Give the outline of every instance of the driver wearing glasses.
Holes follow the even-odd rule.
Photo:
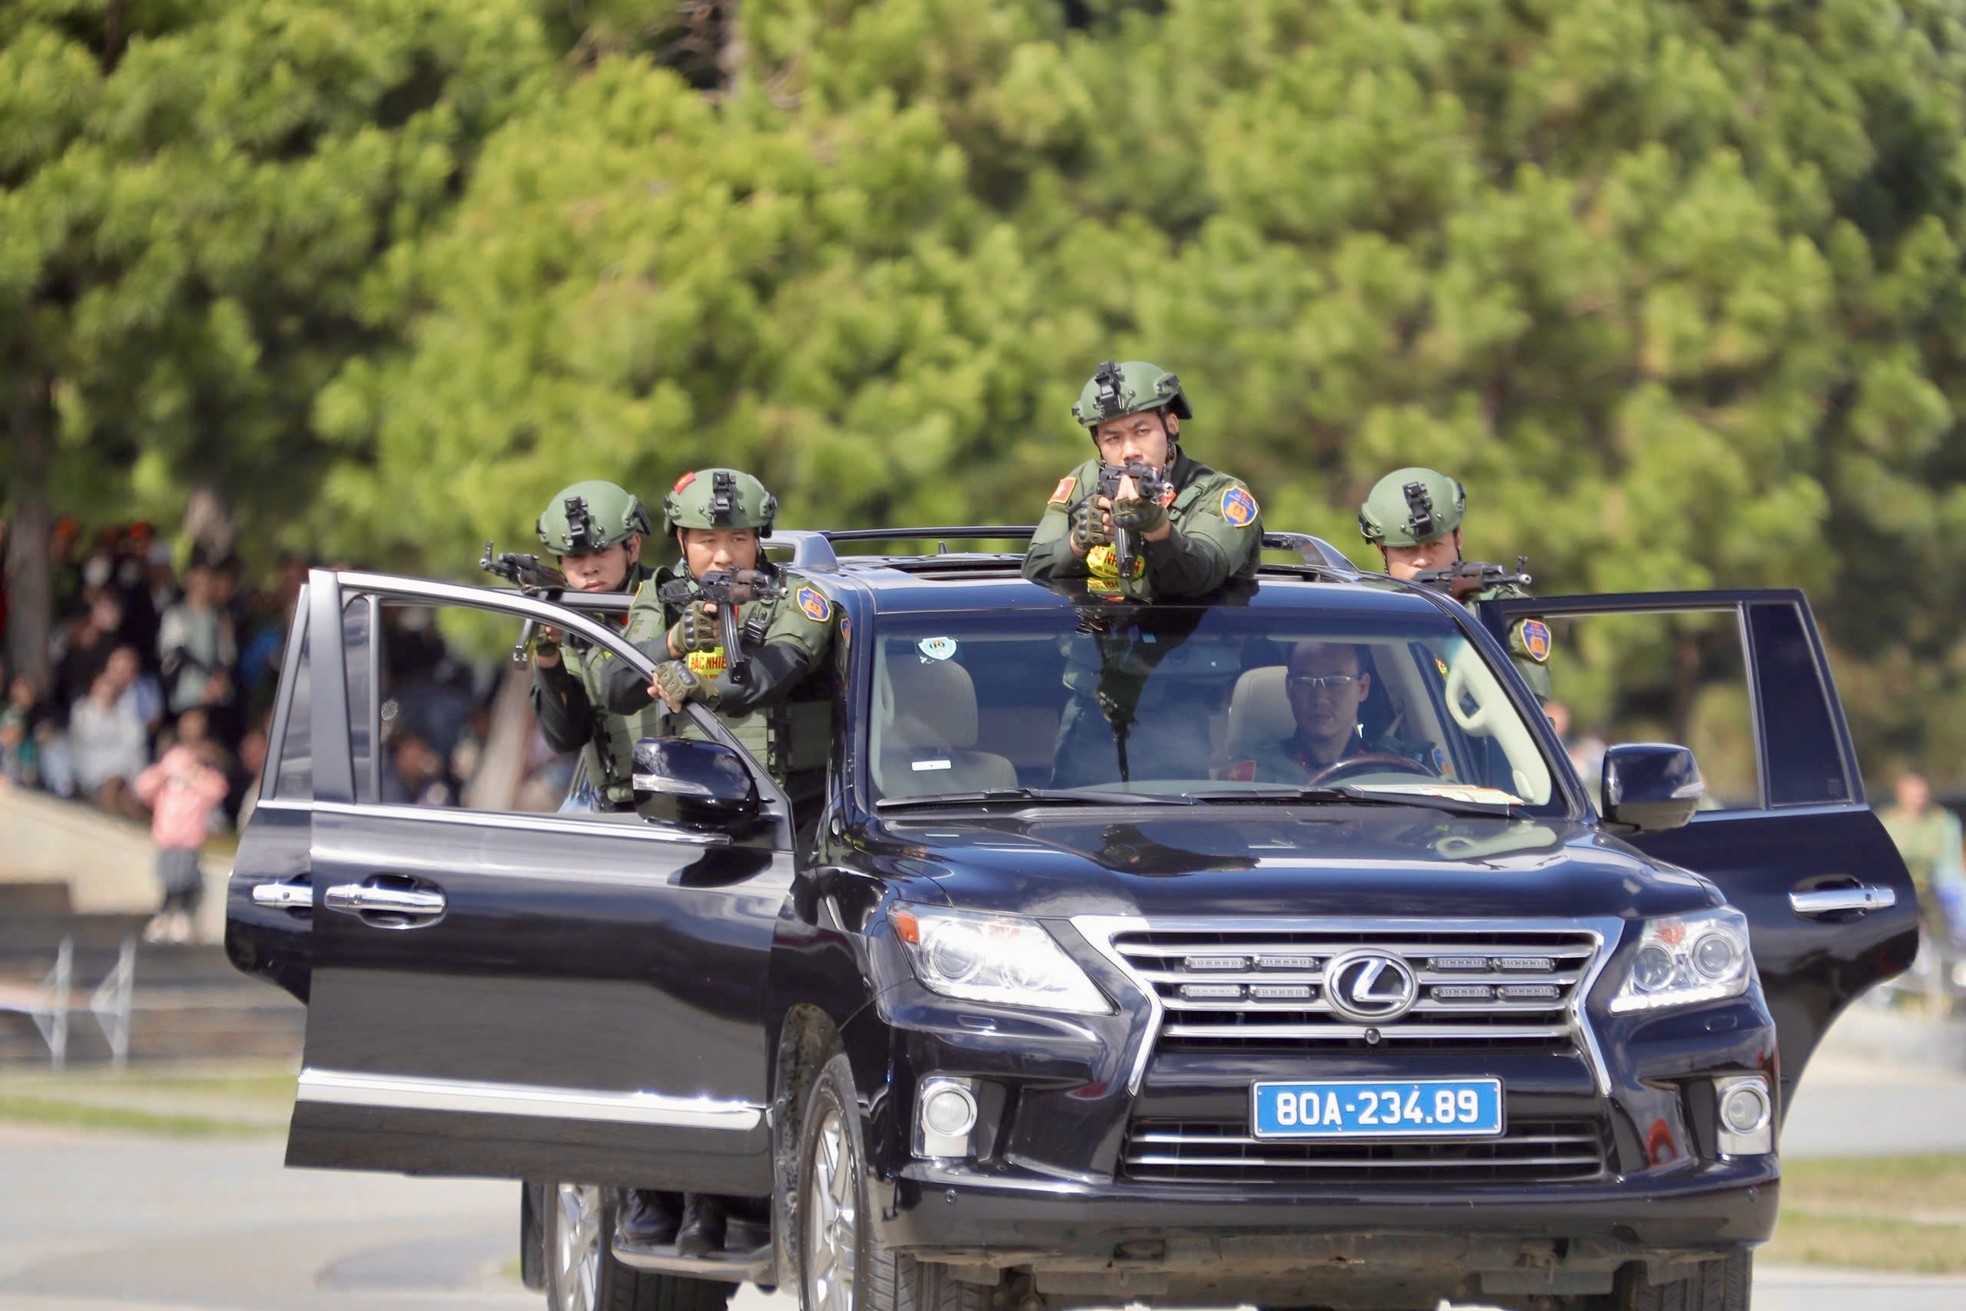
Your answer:
[[[1286,671],[1285,687],[1296,729],[1289,737],[1255,745],[1255,758],[1231,765],[1229,777],[1266,782],[1297,783],[1320,781],[1320,775],[1334,775],[1341,760],[1365,769],[1376,760],[1395,771],[1411,774],[1417,764],[1427,774],[1439,774],[1440,753],[1432,744],[1406,741],[1389,732],[1368,740],[1360,723],[1360,713],[1373,685],[1369,658],[1363,646],[1347,643],[1303,642],[1293,646]]]

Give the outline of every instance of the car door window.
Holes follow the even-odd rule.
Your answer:
[[[285,801],[306,801],[313,796],[312,704],[307,632],[307,608],[304,597],[297,606],[293,632],[290,636],[282,682],[285,693],[277,706],[272,732],[273,745],[270,796]]]
[[[1746,810],[1763,806],[1764,789],[1742,620],[1736,607],[1550,615],[1547,620],[1552,633],[1555,703],[1549,711],[1581,776],[1594,792],[1606,746],[1631,742],[1671,742],[1692,748],[1707,782],[1705,809]]]
[[[557,754],[541,738],[526,696],[532,675],[511,665],[509,653],[519,620],[475,607],[369,594],[348,598],[342,612],[350,733],[357,799],[368,803],[505,812],[549,812],[561,809],[578,766],[578,753]],[[624,815],[585,813],[580,818],[622,823]]]
[[[1823,684],[1821,670],[1798,606],[1784,602],[1758,602],[1747,607],[1747,620],[1761,673],[1759,690],[1766,706],[1767,801],[1770,806],[1840,803],[1852,800],[1853,788],[1845,772],[1837,726],[1831,718],[1832,699]]]

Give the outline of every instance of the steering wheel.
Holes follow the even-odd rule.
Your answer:
[[[1355,773],[1365,773],[1386,770],[1420,775],[1431,779],[1438,777],[1431,769],[1409,758],[1391,753],[1375,752],[1342,758],[1314,772],[1306,781],[1305,787],[1322,786]]]

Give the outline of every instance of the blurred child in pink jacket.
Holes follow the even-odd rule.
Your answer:
[[[228,794],[226,775],[207,762],[204,743],[180,742],[138,775],[132,787],[138,798],[152,808],[152,836],[157,850],[155,868],[163,893],[161,909],[144,934],[149,941],[188,941],[204,887],[197,853],[209,834],[210,816]]]

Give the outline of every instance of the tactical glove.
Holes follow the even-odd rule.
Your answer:
[[[651,694],[658,696],[674,711],[691,701],[696,701],[714,708],[719,698],[715,683],[698,677],[683,661],[675,660],[657,665],[652,673]]]
[[[692,602],[685,607],[682,615],[670,628],[667,635],[670,650],[681,657],[693,652],[710,652],[722,646],[717,616],[706,612],[701,604]]]
[[[1073,545],[1078,554],[1084,555],[1096,546],[1111,544],[1112,536],[1106,525],[1105,515],[1095,498],[1087,497],[1073,513],[1072,532]]]
[[[1113,524],[1117,528],[1138,535],[1146,535],[1159,530],[1168,520],[1166,509],[1157,498],[1135,496],[1116,500],[1111,511]]]

